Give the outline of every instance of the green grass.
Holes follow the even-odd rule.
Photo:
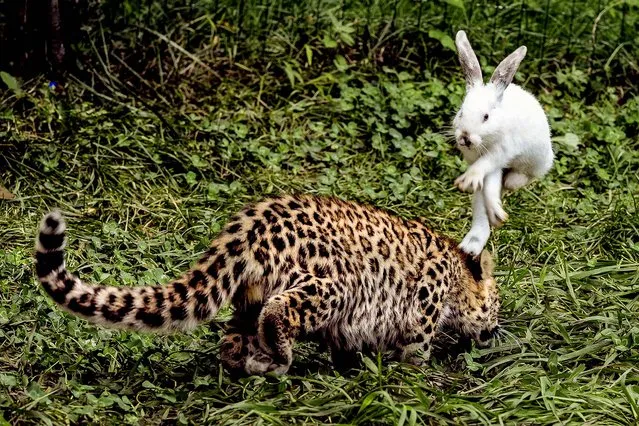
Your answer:
[[[350,378],[334,373],[327,357],[311,345],[300,345],[292,371],[287,377],[250,377],[234,383],[219,366],[217,326],[203,325],[192,333],[163,336],[99,329],[58,310],[38,286],[33,273],[33,240],[41,215],[55,206],[65,210],[69,224],[68,265],[83,278],[104,284],[141,285],[164,282],[190,266],[229,217],[245,203],[268,195],[291,191],[335,195],[380,206],[406,217],[422,217],[432,228],[460,239],[470,226],[470,196],[458,192],[451,184],[465,166],[443,134],[463,96],[463,82],[453,66],[452,53],[441,56],[447,67],[422,70],[400,62],[382,66],[313,47],[315,61],[308,65],[304,49],[278,54],[296,65],[287,71],[282,62],[257,61],[228,65],[219,81],[200,66],[182,65],[184,73],[167,87],[146,76],[147,87],[124,69],[94,61],[87,65],[95,79],[68,79],[65,94],[52,95],[41,78],[23,83],[21,92],[4,92],[0,105],[0,183],[16,195],[14,200],[0,200],[0,424],[130,423],[255,424],[636,424],[639,420],[639,173],[639,97],[626,86],[606,87],[605,79],[590,83],[584,68],[535,69],[525,63],[517,79],[539,95],[552,122],[557,163],[547,178],[504,199],[510,220],[490,238],[489,248],[496,254],[506,338],[488,350],[450,351],[446,337],[428,369],[370,359]],[[217,61],[205,58],[215,72]]]

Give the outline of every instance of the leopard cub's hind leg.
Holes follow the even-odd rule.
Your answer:
[[[258,331],[258,340],[261,348],[252,356],[247,357],[245,368],[248,374],[264,374],[270,372],[280,375],[287,372],[293,360],[293,346],[296,338],[301,334],[311,334],[323,326],[326,322],[330,313],[329,307],[332,298],[337,297],[328,293],[326,281],[306,274],[300,279],[299,285],[280,294],[271,297],[264,306],[259,318]]]

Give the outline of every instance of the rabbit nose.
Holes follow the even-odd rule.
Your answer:
[[[468,147],[471,145],[471,141],[468,135],[467,134],[463,134],[461,137],[461,143],[467,147]]]

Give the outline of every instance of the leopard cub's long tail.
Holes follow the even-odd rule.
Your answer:
[[[198,322],[212,318],[222,304],[232,296],[236,289],[235,285],[221,287],[218,280],[207,272],[207,265],[203,263],[184,274],[181,278],[163,286],[124,287],[93,285],[84,282],[67,270],[64,259],[65,235],[66,225],[60,213],[55,211],[46,215],[42,220],[36,242],[36,270],[40,283],[53,300],[64,309],[91,322],[111,327],[154,330],[168,330],[193,328]]]

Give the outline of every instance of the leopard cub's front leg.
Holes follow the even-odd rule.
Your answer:
[[[224,336],[221,343],[220,350],[220,357],[223,367],[233,374],[240,375],[245,371],[246,359],[252,356],[259,350],[259,345],[257,339],[257,335],[245,335],[238,333],[232,333]]]
[[[231,320],[227,323],[226,332],[221,341],[220,348],[220,357],[223,367],[233,375],[238,376],[245,375],[245,367],[247,358],[251,357],[259,350],[259,346],[257,332],[257,326],[258,316],[262,306],[255,306],[236,310]]]
[[[291,324],[290,294],[286,292],[270,299],[264,307],[258,321],[258,338],[260,346],[257,351],[246,359],[245,370],[249,375],[260,375],[270,372],[280,375],[287,373],[293,359],[293,348],[294,340],[299,332],[299,321],[295,324]],[[289,316],[285,315],[288,311]]]
[[[396,354],[400,361],[417,366],[422,366],[426,364],[430,358],[432,334],[428,336],[418,334],[412,338],[414,339],[399,344]]]
[[[419,292],[420,304],[420,314],[417,321],[408,328],[398,342],[397,345],[396,355],[404,362],[419,366],[424,365],[430,357],[431,349],[431,342],[436,332],[437,324],[437,320],[439,316],[439,306],[431,300],[432,292],[428,289],[432,286],[426,284],[421,287]]]

